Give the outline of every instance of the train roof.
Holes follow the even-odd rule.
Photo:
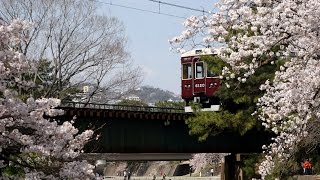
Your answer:
[[[181,57],[197,56],[200,55],[207,55],[218,54],[219,50],[220,49],[206,48],[201,48],[197,49],[194,49],[186,52],[181,55]]]

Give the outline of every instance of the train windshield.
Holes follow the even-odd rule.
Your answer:
[[[216,77],[218,75],[216,74],[209,70],[209,69],[208,67],[207,73],[207,77]]]
[[[183,79],[191,79],[192,77],[192,67],[191,63],[186,63],[188,64],[183,64],[182,66],[183,72],[183,76],[182,74]]]
[[[202,62],[197,62],[195,66],[196,66],[195,71],[196,69],[196,78],[203,78],[204,76],[204,63]]]

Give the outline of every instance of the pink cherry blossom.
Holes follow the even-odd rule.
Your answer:
[[[25,38],[22,34],[27,34],[28,27],[31,26],[27,22],[16,20],[7,25],[0,21],[0,29],[0,122],[0,168],[10,165],[12,156],[21,155],[27,157],[28,154],[37,154],[37,161],[44,160],[47,164],[47,169],[53,168],[58,169],[58,172],[43,172],[41,168],[34,166],[31,162],[24,169],[26,179],[94,179],[93,166],[84,161],[73,161],[73,159],[79,156],[84,146],[91,138],[93,134],[93,130],[87,130],[81,133],[69,122],[64,122],[60,124],[53,119],[54,116],[63,114],[63,110],[55,109],[60,104],[60,100],[52,98],[46,99],[44,98],[40,99],[28,98],[25,102],[20,99],[17,90],[20,88],[32,88],[36,87],[32,83],[25,81],[21,78],[24,73],[33,71],[27,61],[24,55],[16,51],[14,47],[18,45]],[[51,118],[44,118],[43,115],[52,116]]]

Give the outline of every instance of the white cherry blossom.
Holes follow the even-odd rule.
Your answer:
[[[259,171],[263,177],[271,173],[274,166],[274,160],[284,161],[297,151],[301,144],[310,145],[319,143],[316,131],[319,127],[320,113],[319,103],[320,99],[320,60],[320,0],[288,0],[284,1],[274,0],[221,0],[216,13],[210,14],[199,20],[196,16],[188,19],[186,29],[201,36],[201,38],[190,37],[186,38],[182,35],[175,37],[172,45],[186,48],[195,39],[203,39],[202,45],[214,47],[224,47],[219,56],[233,68],[230,72],[223,71],[222,78],[235,74],[240,82],[244,82],[262,65],[269,63],[276,64],[276,61],[282,60],[286,62],[275,74],[274,78],[261,85],[261,90],[265,91],[264,96],[260,98],[257,105],[260,113],[259,117],[263,125],[278,135],[267,148],[265,161],[261,165]],[[227,34],[232,33],[225,44],[219,43]],[[253,58],[252,62],[245,61],[249,58]],[[200,45],[201,42],[194,42]]]
[[[0,115],[0,168],[10,165],[11,161],[15,161],[14,156],[26,157],[27,162],[33,160],[27,157],[31,154],[36,155],[35,161],[42,161],[46,162],[48,167],[43,168],[30,163],[24,169],[25,179],[94,179],[93,166],[84,161],[71,161],[75,158],[79,156],[84,146],[91,138],[93,134],[93,130],[87,130],[81,133],[73,126],[71,122],[64,122],[60,124],[52,118],[44,118],[44,115],[51,116],[61,115],[64,111],[54,108],[60,105],[60,100],[52,98],[46,99],[35,99],[31,97],[24,102],[19,97],[17,90],[21,89],[36,88],[33,84],[22,79],[23,74],[33,71],[24,55],[16,51],[14,47],[18,46],[21,41],[26,37],[22,34],[27,34],[30,24],[15,19],[11,24],[6,24],[0,22]],[[50,170],[52,167],[53,171],[45,171],[46,169]],[[56,168],[60,171],[55,172]]]

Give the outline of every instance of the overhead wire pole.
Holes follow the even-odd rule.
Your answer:
[[[156,0],[148,0],[154,2],[159,3],[159,7],[161,3],[162,4],[176,7],[180,8],[185,9],[196,11],[206,13],[210,13],[209,11],[205,11],[204,9],[202,10],[188,7],[175,4],[164,2]],[[160,11],[160,6],[159,9]]]

